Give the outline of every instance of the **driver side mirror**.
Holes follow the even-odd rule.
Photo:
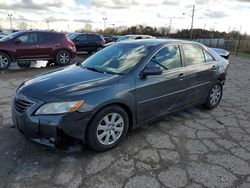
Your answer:
[[[21,44],[23,42],[21,40],[17,38],[17,39],[14,40],[14,43],[17,44]]]
[[[162,69],[159,67],[145,67],[141,74],[142,78],[145,78],[146,76],[153,75],[161,75],[162,73]]]

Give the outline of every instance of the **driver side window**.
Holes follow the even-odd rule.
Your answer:
[[[171,46],[167,46],[158,51],[151,59],[148,63],[147,66],[150,67],[160,67],[163,71],[165,70],[169,70],[181,67],[181,59],[179,49],[177,45],[169,45]]]

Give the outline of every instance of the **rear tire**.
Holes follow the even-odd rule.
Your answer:
[[[101,50],[103,47],[101,46],[97,46],[95,51],[97,52]]]
[[[17,62],[18,66],[21,68],[29,68],[31,64],[31,62],[29,61],[21,61]]]
[[[71,61],[71,56],[69,52],[65,50],[62,50],[58,52],[56,57],[56,61],[58,65],[63,65],[61,66],[68,65]]]
[[[0,69],[8,69],[8,67],[9,67],[11,63],[11,59],[6,53],[0,52]]]
[[[207,98],[204,104],[203,105],[205,108],[210,110],[216,107],[217,107],[221,100],[223,92],[223,87],[221,83],[222,82],[217,81],[217,83],[216,81],[210,90]]]
[[[111,149],[118,145],[119,142],[123,139],[124,139],[127,133],[129,125],[129,119],[127,114],[124,109],[120,107],[115,105],[116,106],[110,106],[106,108],[103,109],[96,114],[91,122],[88,127],[87,132],[87,144],[94,150],[100,152],[106,151]]]

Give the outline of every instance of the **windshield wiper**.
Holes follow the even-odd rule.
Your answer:
[[[85,66],[82,68],[86,68],[85,69],[97,72],[101,73],[105,73],[105,71],[100,70],[94,67],[89,67]]]
[[[123,75],[125,75],[121,73],[117,73],[109,70],[101,70],[94,67],[91,67],[83,66],[83,68],[93,71],[107,74],[108,74]]]
[[[123,73],[119,73],[108,70],[103,71],[108,74],[122,75],[125,75]]]

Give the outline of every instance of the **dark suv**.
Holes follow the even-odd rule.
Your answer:
[[[31,30],[29,31],[17,32],[0,39],[0,69],[4,69],[8,68],[13,61],[24,62],[28,63],[32,60],[43,60],[56,61],[57,64],[61,65],[65,65],[70,63],[71,59],[75,57],[76,51],[74,43],[67,38],[65,34],[56,32],[48,31]]]
[[[94,53],[92,52],[98,51],[103,48],[104,44],[105,46],[105,41],[101,35],[90,33],[78,33],[67,36],[74,42],[74,43],[76,47],[77,52],[81,52],[86,51],[89,53]]]

